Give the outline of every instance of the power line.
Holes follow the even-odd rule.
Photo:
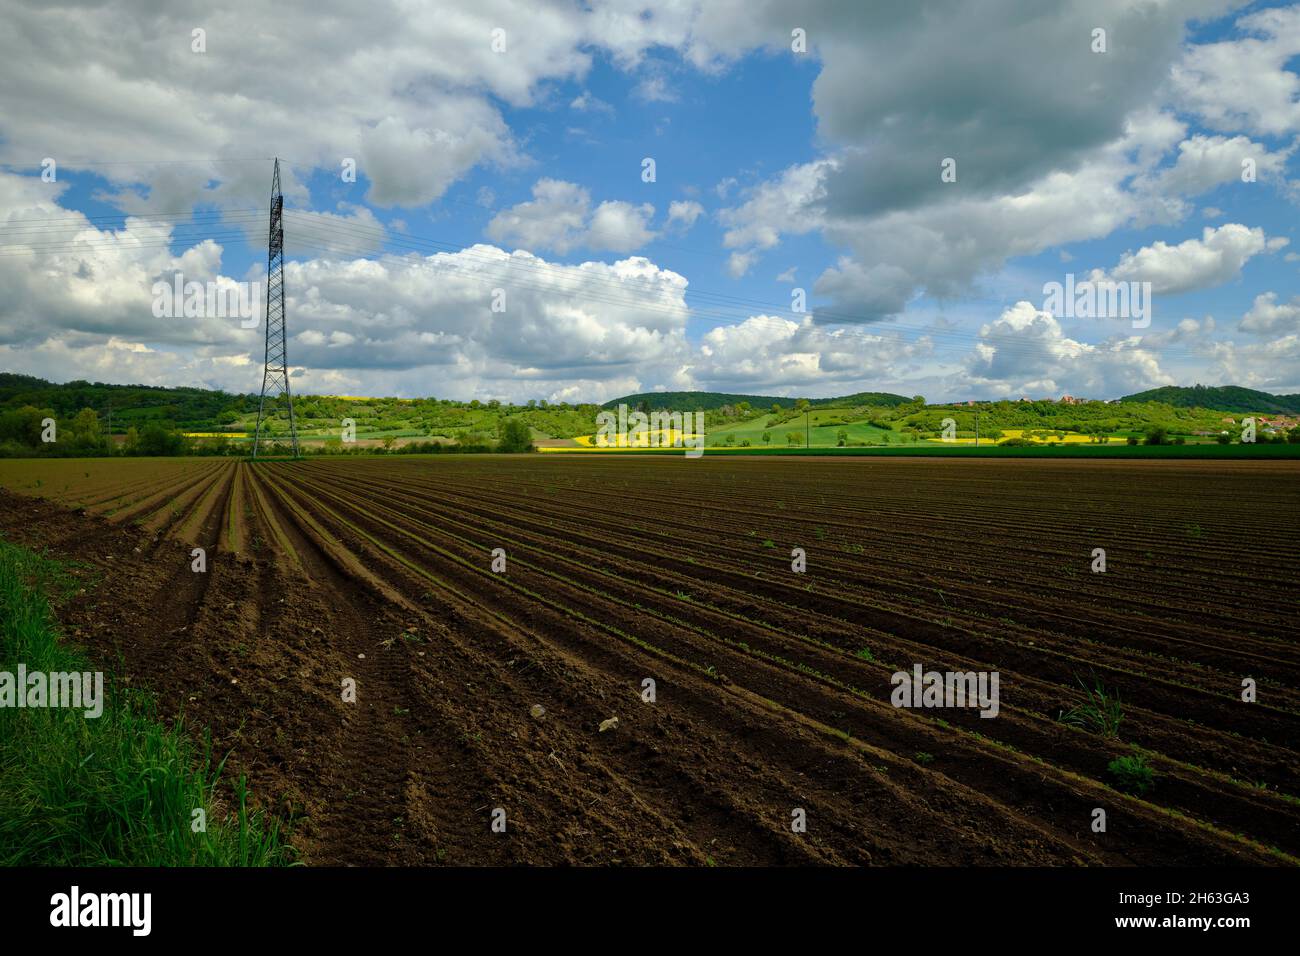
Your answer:
[[[463,246],[407,233],[395,235],[387,225],[376,228],[329,218],[330,214],[285,208],[286,216],[311,216],[311,223],[317,227],[338,230],[350,229],[359,235],[364,234],[375,239],[382,239],[384,245],[396,245],[419,249],[426,245],[435,249],[463,253],[469,252]],[[687,293],[695,297],[729,301],[747,307],[783,313],[789,311],[786,306],[691,288]],[[834,311],[823,308],[814,308],[813,313],[818,318],[850,324],[879,324],[873,317]],[[548,218],[550,214],[544,212],[528,215],[516,211],[517,207],[490,206],[442,197],[437,202],[451,203],[483,209],[497,214],[506,213],[520,217],[540,220]],[[287,165],[332,175],[338,175],[338,170],[312,164],[283,159],[278,161]],[[724,257],[717,252],[683,247],[657,240],[659,245],[717,259]],[[215,162],[272,161],[272,156],[246,159],[210,160],[166,160],[158,162]],[[139,213],[135,218],[147,220],[168,215],[185,215],[185,213],[152,215]],[[220,217],[226,214],[220,210],[213,210],[199,215]],[[620,282],[593,277],[589,278],[624,286]],[[130,165],[129,160],[102,165]],[[261,213],[258,209],[242,209],[238,212]],[[102,216],[95,219],[110,219],[114,216]],[[6,225],[0,225],[0,234],[4,231]],[[10,224],[22,220],[9,220]],[[588,231],[588,235],[599,234]],[[348,242],[349,247],[356,245]]]
[[[139,166],[236,163],[243,162],[272,162],[275,157],[249,157],[178,159],[159,159],[100,161],[80,158],[54,157],[45,157],[55,160],[57,164],[74,169],[94,167],[129,166]],[[0,168],[37,171],[44,168],[44,158],[40,161],[24,163],[0,162]]]
[[[124,240],[61,240],[50,244],[2,244],[0,249],[7,249],[0,253],[0,257],[8,258],[25,255],[56,255],[77,253],[87,248],[92,252],[104,253],[118,249],[157,248],[170,248],[179,237],[171,236]],[[246,233],[241,232],[206,233],[203,237],[190,237],[196,240],[211,240],[215,242],[231,242],[247,239]],[[5,248],[12,245],[16,248]]]
[[[535,212],[520,211],[519,207],[522,203],[511,206],[494,206],[466,200],[458,200],[444,195],[436,201],[440,204],[451,204],[480,210],[493,216],[510,215],[521,219],[539,222],[554,218],[554,212],[546,210]],[[655,241],[659,247],[685,252],[715,260],[725,258],[727,254],[719,254],[715,249],[708,250],[684,246],[665,240],[656,234]],[[605,229],[583,229],[582,234],[586,237],[613,237],[623,234],[612,227]],[[285,160],[290,165],[336,176],[339,171],[310,164],[295,163]],[[593,252],[602,251],[599,246],[584,244],[574,248],[583,248]],[[625,200],[619,200],[630,205],[636,204]]]
[[[330,252],[358,255],[375,246],[406,246],[417,252],[440,252],[446,257],[437,260],[439,269],[476,282],[495,283],[550,295],[560,292],[553,280],[571,277],[576,267],[539,260],[534,266],[506,253],[503,258],[476,253],[469,249],[430,238],[407,236],[397,237],[371,227],[357,226],[307,214],[293,229],[294,245]],[[584,284],[607,288],[609,295],[586,289],[582,301],[678,318],[685,308],[687,318],[754,325],[787,333],[791,322],[802,325],[801,319],[787,318],[784,306],[703,290],[687,290],[685,294],[702,303],[679,307],[628,294],[628,284],[622,280],[584,273],[581,277]],[[868,322],[856,316],[857,325],[819,325],[829,340],[846,337],[885,342],[911,333],[930,340],[927,351],[937,357],[942,354],[968,356],[973,345],[983,340],[976,335],[952,330],[924,329],[889,321]],[[124,241],[116,236],[26,245],[16,251],[0,252],[0,257],[83,252],[86,246],[95,251],[169,247],[181,237],[172,236]],[[220,242],[248,240],[245,230],[208,233],[202,238]],[[1040,351],[1034,347],[1005,343],[998,346],[998,351],[1014,355]],[[1171,357],[1194,354],[1190,351],[1166,346],[1158,350]],[[467,260],[495,271],[488,272],[462,264]],[[753,309],[775,314],[753,315]],[[290,210],[289,216],[303,216]]]
[[[191,210],[166,213],[134,213],[125,211],[113,214],[87,215],[79,213],[53,217],[29,218],[19,218],[0,221],[0,232],[16,227],[24,227],[31,223],[31,228],[49,228],[40,226],[41,223],[66,223],[69,227],[79,225],[83,222],[92,222],[112,220],[139,219],[151,220],[181,217],[186,218],[195,218],[220,217],[232,214],[261,214],[262,210],[252,207],[242,207],[227,209],[205,210]]]
[[[556,294],[554,279],[569,277],[577,267],[538,260],[535,266],[508,253],[502,258],[480,254],[462,245],[343,220],[305,210],[284,209],[287,217],[296,223],[290,244],[339,254],[358,255],[387,248],[454,257],[457,264],[439,258],[439,268],[481,282],[502,282],[533,291]],[[814,307],[811,313],[791,313],[787,305],[689,287],[682,293],[696,304],[685,304],[687,317],[764,326],[788,331],[790,321],[800,325],[811,314],[828,337],[854,336],[874,340],[913,334],[930,340],[930,353],[960,350],[964,356],[982,337],[954,330],[927,329],[888,320]],[[160,224],[162,228],[195,229],[226,225],[251,227],[259,221],[257,210],[242,209],[36,218],[0,223],[0,236],[19,240],[0,243],[0,257],[116,249],[168,248],[180,240],[249,241],[247,230],[214,231],[201,237],[176,235],[143,238],[112,236],[86,237],[48,236],[49,241],[34,243],[12,235],[13,228],[36,228],[39,223],[68,221],[61,227],[67,231],[85,230],[85,223],[133,218],[145,222],[168,218],[184,218],[190,221]],[[612,297],[584,291],[584,301],[680,317],[683,309],[626,294],[630,285],[624,280],[587,272],[581,273],[582,283],[617,291]],[[1005,343],[997,346],[998,351],[1013,354],[1038,353],[1040,349]],[[466,261],[504,270],[510,274],[492,275],[458,265]],[[1164,346],[1155,349],[1168,356],[1194,354],[1190,351]],[[519,273],[549,280],[544,284],[530,284],[518,278]],[[334,170],[307,164],[289,164],[334,174]],[[172,160],[159,162],[204,162],[199,160]],[[129,161],[101,165],[132,165]],[[270,161],[259,159],[221,161]]]
[[[790,313],[786,306],[718,293],[688,289],[685,294],[706,301],[706,305],[688,307],[692,317],[751,322],[771,327],[788,322],[800,323],[799,319],[781,317]],[[882,337],[875,330],[897,334],[914,333],[933,339],[952,340],[963,344],[966,349],[983,339],[974,333],[937,329],[919,329],[915,326],[886,320],[872,321],[866,317],[817,309],[814,316],[842,323],[839,327],[823,325],[829,336],[831,327],[842,333],[872,338]],[[539,268],[513,258],[497,259],[434,240],[409,237],[391,239],[388,244],[416,246],[423,244],[438,247],[437,251],[452,251],[457,258],[552,279],[575,267],[545,263]],[[320,240],[339,242],[339,236],[378,239],[373,230],[314,221],[308,228],[297,228],[298,235],[304,231]],[[680,310],[641,299],[634,299],[623,296],[610,298],[587,291],[583,299],[677,316]],[[522,288],[546,292],[557,292],[553,285],[531,285],[503,274],[487,277],[484,281],[509,281]],[[584,280],[626,291],[627,284],[619,280],[584,275]],[[1003,343],[997,349],[1014,354],[1039,353],[1037,348],[1015,346]],[[474,278],[484,278],[478,271],[460,269],[443,261],[439,267]],[[1159,349],[1164,354],[1194,354],[1189,351],[1164,346]],[[752,309],[758,309],[768,314],[753,316]],[[793,313],[806,318],[808,313]]]

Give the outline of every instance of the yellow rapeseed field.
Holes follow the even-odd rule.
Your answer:
[[[611,443],[603,446],[597,444],[595,435],[578,436],[573,440],[584,449],[612,452],[640,448],[684,447],[686,438],[694,436],[680,430],[670,428],[654,430],[647,429],[643,434],[644,438],[633,444],[628,444],[628,435],[622,434],[608,436],[606,440]],[[563,451],[563,448],[551,447],[540,449],[546,451]]]
[[[1044,437],[1026,436],[1024,429],[1005,429],[993,443],[1000,443],[1007,440],[1019,438],[1025,438],[1036,443],[1045,444],[1092,444],[1093,440],[1091,436],[1073,433],[1068,433],[1062,438],[1051,436]],[[975,445],[975,440],[972,436],[971,437],[954,438],[946,442],[942,439],[928,438],[927,441],[947,444],[960,444]],[[1121,438],[1109,437],[1107,443],[1122,443],[1126,440]],[[983,438],[980,444],[990,444],[990,439]]]

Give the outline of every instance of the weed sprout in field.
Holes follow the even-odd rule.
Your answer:
[[[1079,679],[1080,686],[1084,689],[1087,698],[1085,702],[1062,713],[1060,722],[1086,730],[1093,731],[1106,738],[1116,738],[1122,721],[1122,703],[1117,694],[1109,693],[1100,682],[1095,680],[1091,689]]]
[[[1117,758],[1108,763],[1108,771],[1115,782],[1116,788],[1124,792],[1140,796],[1154,788],[1154,773],[1147,763],[1144,755],[1135,753],[1131,755]]]

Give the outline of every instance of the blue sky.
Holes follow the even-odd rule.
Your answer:
[[[225,316],[157,317],[155,282],[260,282],[271,154],[286,158],[290,357],[297,391],[599,401],[632,391],[698,389],[817,396],[881,389],[942,400],[1073,394],[1107,398],[1164,384],[1238,384],[1283,393],[1300,391],[1300,246],[1295,225],[1300,104],[1300,11],[1293,5],[1206,0],[1166,3],[991,0],[974,11],[939,3],[509,3],[446,4],[413,14],[392,3],[285,5],[268,21],[252,3],[152,5],[113,0],[78,13],[21,8],[0,53],[0,367],[49,377],[257,390],[262,336]],[[1046,309],[1043,285],[1074,280],[1152,284],[1152,322],[1142,329],[1125,317],[1069,318]],[[58,68],[59,82],[40,84],[33,57]],[[791,30],[805,30],[808,52],[791,51]],[[56,182],[41,179],[42,158],[58,161]],[[792,312],[792,290],[805,290],[809,312]],[[346,158],[357,160],[356,183],[338,177]],[[955,182],[940,178],[943,159],[955,158]],[[642,181],[644,158],[655,160],[655,182]],[[1255,182],[1242,182],[1242,162],[1255,163]]]

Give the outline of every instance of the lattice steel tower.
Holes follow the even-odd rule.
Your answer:
[[[286,323],[283,273],[284,269],[283,199],[278,158],[276,158],[271,192],[265,320],[266,334],[264,373],[253,453],[253,458],[257,458],[269,391],[272,396],[273,405],[280,392],[287,396],[291,437],[294,458],[299,457],[299,450],[286,354]]]

